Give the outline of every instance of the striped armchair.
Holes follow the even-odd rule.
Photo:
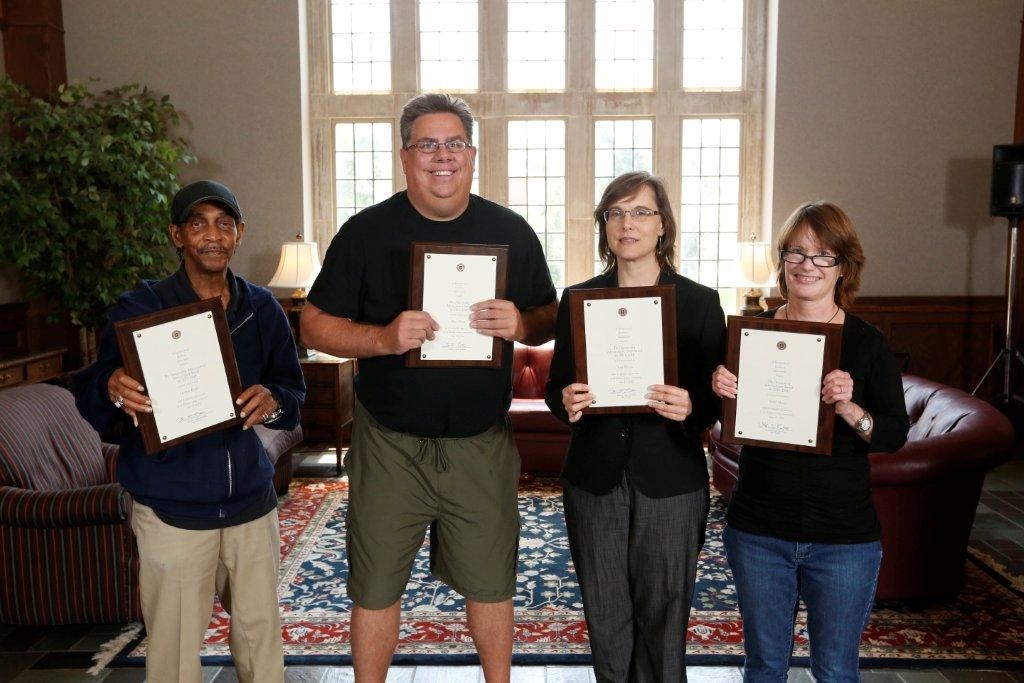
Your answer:
[[[138,593],[138,553],[127,518],[131,499],[115,481],[114,470],[118,447],[102,443],[93,428],[78,414],[71,392],[56,386],[39,384],[0,390],[0,598],[0,623],[38,625],[137,621],[141,616]]]

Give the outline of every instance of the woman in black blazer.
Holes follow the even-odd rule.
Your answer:
[[[685,638],[699,552],[703,544],[709,504],[707,465],[700,436],[719,417],[720,401],[710,389],[710,377],[724,355],[725,319],[716,291],[679,275],[673,266],[677,231],[672,209],[661,180],[643,171],[623,174],[610,183],[593,215],[600,229],[599,252],[606,269],[601,275],[568,289],[669,285],[675,287],[677,332],[678,385],[651,385],[647,395],[651,413],[588,415],[586,409],[595,398],[587,385],[574,382],[573,344],[567,297],[563,297],[558,314],[555,346],[545,400],[553,413],[573,428],[562,477],[570,547],[582,590],[595,674],[599,681],[685,681]]]

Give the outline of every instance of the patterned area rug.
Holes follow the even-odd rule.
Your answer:
[[[1024,666],[1024,598],[1019,577],[1003,576],[975,553],[968,563],[966,585],[956,599],[921,608],[889,603],[876,606],[860,649],[866,665],[927,666]],[[349,664],[350,660],[348,619],[352,605],[345,593],[347,570],[344,542],[344,514],[348,491],[346,480],[307,479],[294,481],[289,495],[281,500],[282,574],[279,589],[287,664]],[[515,663],[584,663],[590,659],[579,589],[570,559],[562,512],[561,491],[557,483],[540,481],[520,490],[522,529],[517,587],[514,657]],[[418,556],[405,594],[400,639],[394,663],[454,664],[476,662],[461,598],[429,573],[426,543]],[[688,662],[695,665],[738,664],[742,661],[741,625],[730,573],[724,557],[721,536],[724,505],[717,494],[713,496],[708,537],[700,561],[698,583],[689,627]],[[202,650],[204,664],[228,663],[228,616],[217,606]],[[794,664],[807,666],[805,617],[799,614]],[[115,664],[138,664],[145,655],[145,640],[129,647]]]

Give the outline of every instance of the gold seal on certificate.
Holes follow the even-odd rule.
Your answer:
[[[822,378],[839,365],[842,326],[826,323],[728,316],[728,349],[726,367],[738,377],[739,387],[736,400],[723,400],[723,440],[731,443],[746,444],[824,455],[831,453],[835,412],[833,407],[821,402]]]
[[[570,290],[568,294],[576,381],[587,384],[597,399],[584,411],[589,414],[651,412],[646,399],[647,387],[653,384],[675,384],[677,380],[675,305],[675,288],[663,285],[648,287],[625,287]]]
[[[507,275],[508,247],[503,245],[445,244],[413,242],[410,257],[410,309],[428,312],[441,327],[433,340],[428,340],[420,347],[407,352],[406,365],[410,367],[501,367],[503,339],[481,334],[469,326],[470,306],[481,301],[504,298]]]
[[[115,330],[126,372],[145,386],[153,408],[153,413],[137,413],[139,428],[146,451],[150,454],[241,422],[234,401],[241,392],[241,384],[223,306],[219,296],[115,323]]]

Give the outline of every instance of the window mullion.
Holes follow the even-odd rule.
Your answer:
[[[594,208],[593,195],[594,190],[593,173],[594,163],[593,140],[593,117],[581,114],[568,117],[566,148],[567,154],[566,179],[566,283],[571,285],[592,277],[594,246],[593,234],[594,224],[592,213]]]
[[[679,109],[675,105],[686,96],[682,92],[682,2],[678,0],[656,0],[656,68],[653,110],[654,116],[654,172],[663,179],[670,204],[678,219],[681,196],[681,138]],[[678,265],[678,238],[676,261]]]
[[[595,9],[594,0],[567,0],[568,19],[567,24],[567,50],[566,54],[567,88],[569,92],[588,93],[592,91],[594,86],[594,60],[595,56],[594,33]]]
[[[566,143],[566,284],[573,284],[590,278],[592,274],[594,246],[593,233],[593,169],[594,165],[593,142],[592,94],[595,80],[595,6],[593,0],[567,0],[567,45],[566,58],[567,108],[569,112]]]
[[[329,2],[309,2],[307,18],[307,34],[310,65],[310,100],[309,104],[311,153],[310,160],[313,191],[309,229],[313,232],[304,237],[317,241],[325,250],[338,228],[334,224],[333,186],[333,142],[330,122],[324,111],[324,104],[331,94],[330,78],[331,50]]]
[[[418,92],[420,43],[419,39],[418,0],[391,0],[391,44],[392,86],[394,94],[411,96]]]
[[[479,89],[481,93],[503,93],[506,87],[507,55],[507,30],[508,22],[506,0],[479,0],[478,8],[479,14],[479,26],[487,28],[479,32],[479,52],[480,58]]]
[[[656,56],[655,93],[675,92],[681,90],[682,78],[682,2],[678,0],[655,0],[655,52]]]

